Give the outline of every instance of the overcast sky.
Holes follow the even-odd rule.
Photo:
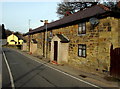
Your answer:
[[[29,25],[29,19],[31,20],[30,23],[30,27],[33,29],[38,27],[42,25],[43,25],[43,23],[39,21],[42,20],[46,20],[47,18],[48,22],[51,22],[52,20],[56,20],[59,19],[56,13],[57,9],[57,4],[59,3],[54,1],[50,2],[47,1],[43,2],[0,2],[0,8],[2,8],[2,12],[1,10],[2,16],[0,14],[1,24],[4,23],[6,28],[11,30],[14,31],[18,31],[24,33],[28,31]]]

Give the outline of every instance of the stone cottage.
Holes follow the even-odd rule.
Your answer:
[[[34,52],[35,54],[45,56],[46,54],[48,59],[49,57],[50,61],[55,61],[58,63],[66,63],[70,64],[74,66],[85,67],[96,69],[107,70],[109,70],[110,64],[110,51],[111,45],[113,45],[115,49],[116,48],[120,47],[120,13],[117,13],[110,10],[110,9],[103,5],[99,4],[99,5],[94,6],[75,13],[76,14],[72,14],[61,19],[50,23],[46,23],[45,25],[32,30],[25,34],[25,38],[28,39],[27,44],[28,48],[34,46],[29,46],[31,43],[32,39],[35,39],[37,42],[36,50],[34,50]],[[47,27],[47,41],[46,38],[46,25]],[[45,46],[46,44],[46,48]]]

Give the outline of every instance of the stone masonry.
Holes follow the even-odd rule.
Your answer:
[[[69,43],[68,54],[68,64],[70,64],[79,67],[86,67],[95,69],[108,70],[109,70],[110,64],[110,48],[112,43],[114,47],[115,48],[120,47],[120,19],[117,19],[113,17],[109,17],[105,18],[99,19],[99,23],[96,27],[91,29],[91,25],[90,22],[86,22],[86,34],[81,36],[79,35],[78,34],[78,24],[69,26],[63,27],[57,29],[53,29],[50,31],[48,31],[48,37],[50,36],[50,32],[52,32],[53,37],[57,35],[55,34],[62,34],[67,37],[70,41]],[[45,40],[45,32],[41,32],[39,33],[38,33],[31,35],[31,39],[36,39],[38,41],[37,46],[38,44],[35,54],[44,56],[44,52],[45,48],[44,46]],[[85,57],[79,57],[78,54],[78,44],[86,44],[86,50],[87,56]],[[48,41],[47,51],[48,49],[47,54],[48,58],[50,58],[51,47],[51,43],[49,42]],[[26,37],[27,39],[27,36]]]

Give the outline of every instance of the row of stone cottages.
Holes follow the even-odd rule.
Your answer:
[[[45,35],[46,37],[46,29],[45,25],[32,30],[25,34],[25,38],[27,39],[27,43],[23,43],[25,44],[23,46],[24,50],[29,50],[30,47],[30,52],[34,53],[35,54],[45,56],[46,52],[47,53],[47,58],[51,61],[55,61],[60,64],[61,63],[67,63],[76,66],[82,67],[82,66],[91,68],[96,69],[98,68],[101,69],[109,70],[110,64],[110,52],[111,44],[113,44],[114,48],[120,47],[120,14],[114,12],[110,10],[110,9],[103,5],[99,4],[99,5],[94,6],[75,13],[65,17],[61,19],[47,24],[47,46],[45,46],[46,44]]]

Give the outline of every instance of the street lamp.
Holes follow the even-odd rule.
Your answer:
[[[41,20],[40,21],[40,22],[44,22],[46,32],[45,30],[45,58],[47,58],[47,28],[48,20],[43,20],[45,21]]]
[[[29,53],[30,51],[30,33],[28,34],[29,42]],[[30,18],[28,22],[29,28],[29,33],[30,31],[30,24],[31,20]]]

